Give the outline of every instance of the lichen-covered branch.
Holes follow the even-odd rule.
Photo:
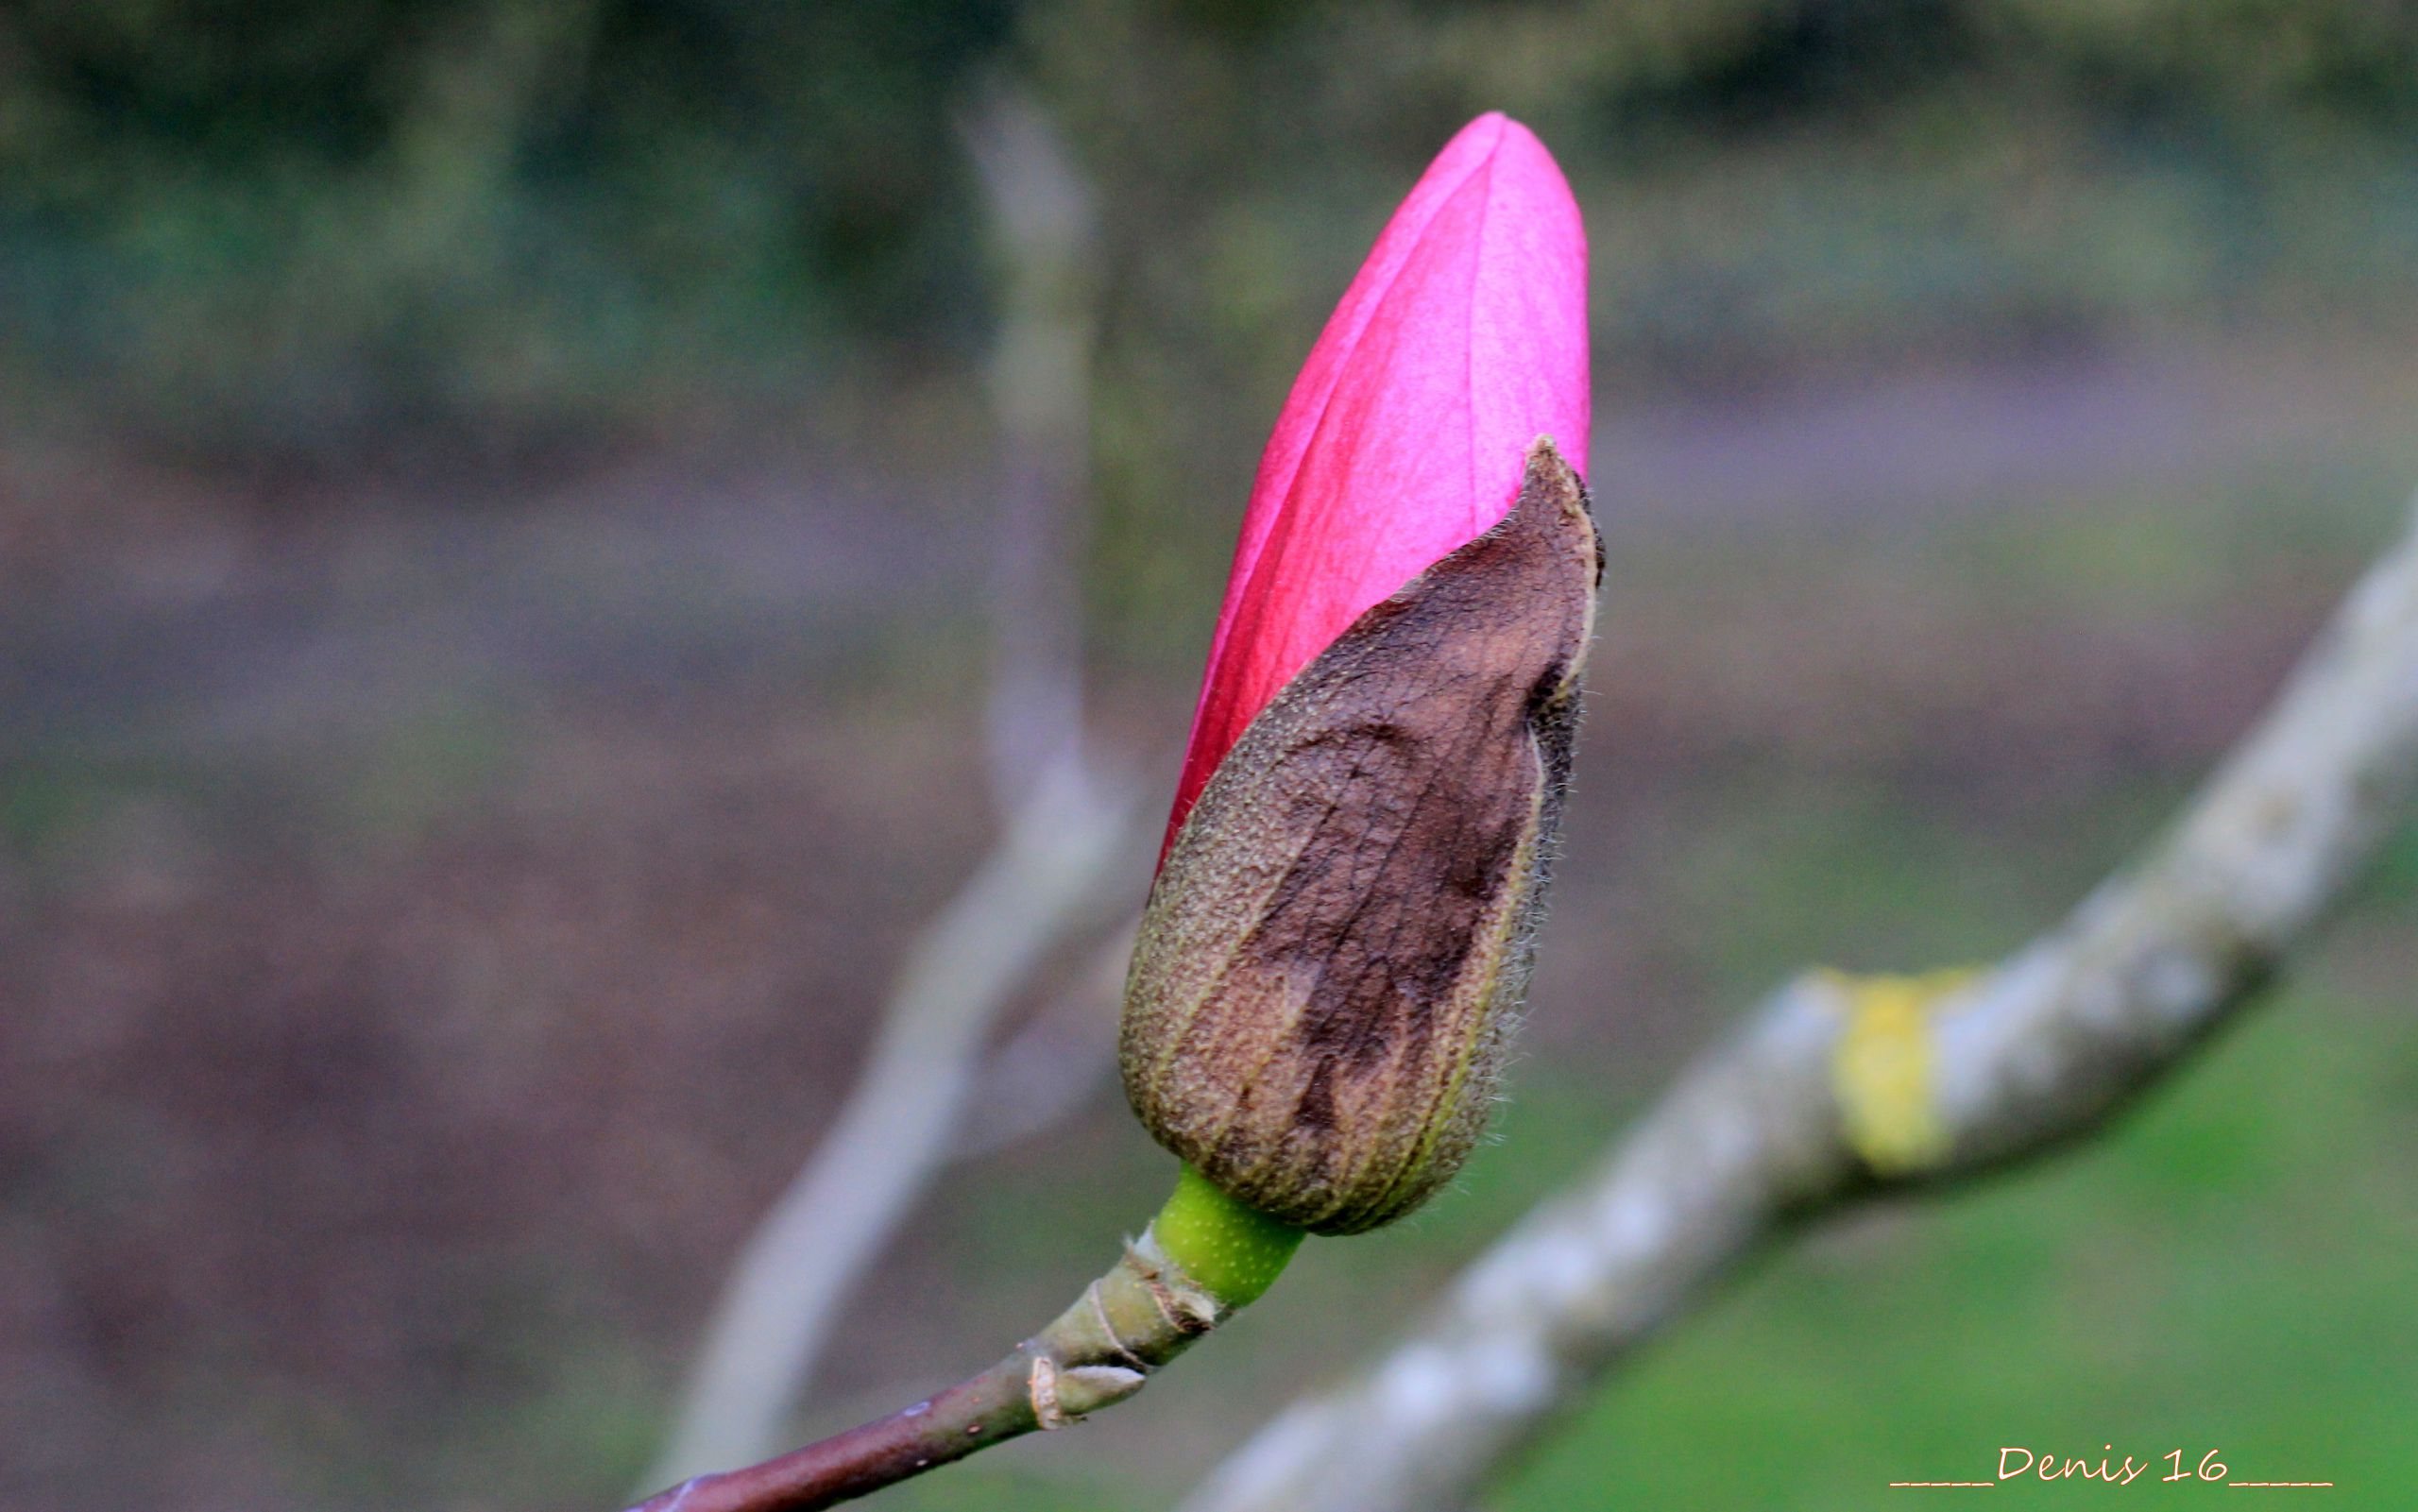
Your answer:
[[[1704,1057],[1588,1178],[1537,1210],[1464,1272],[1438,1308],[1377,1362],[1337,1386],[1297,1402],[1244,1447],[1185,1504],[1187,1512],[1388,1512],[1459,1507],[1558,1412],[1784,1225],[1872,1189],[1941,1180],[2041,1153],[2094,1129],[2247,1002],[2278,963],[2348,892],[2418,787],[2418,524],[2358,586],[2268,713],[2167,832],[2054,929],[1988,971],[1950,976],[1858,979],[1814,971],[1779,989],[1732,1041]]]

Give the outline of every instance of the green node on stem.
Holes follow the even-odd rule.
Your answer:
[[[1163,1252],[1226,1308],[1239,1308],[1258,1299],[1283,1271],[1307,1231],[1250,1207],[1226,1195],[1187,1164],[1182,1167],[1177,1187],[1149,1228]]]

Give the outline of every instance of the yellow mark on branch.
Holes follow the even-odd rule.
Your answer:
[[[1906,1175],[1935,1164],[1949,1154],[1950,1137],[1938,1115],[1934,1072],[1936,1050],[1930,1021],[1938,1003],[1971,983],[1980,973],[1974,969],[1954,969],[1910,976],[1852,976],[1831,970],[1821,973],[1823,980],[1839,994],[1848,1021],[1833,1056],[1832,1081],[1846,1137],[1851,1148],[1879,1175]]]

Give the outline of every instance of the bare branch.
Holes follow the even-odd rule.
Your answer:
[[[756,1461],[776,1446],[836,1312],[948,1149],[996,1016],[1050,950],[1108,908],[1116,879],[1147,854],[1148,832],[1130,790],[1106,790],[1070,756],[1063,758],[1023,803],[996,851],[919,940],[906,964],[864,1072],[826,1138],[750,1240],[720,1301],[669,1447],[648,1479],[657,1487],[714,1467]]]
[[[978,172],[1001,279],[999,327],[986,375],[1004,463],[994,556],[993,671],[986,718],[994,789],[1005,807],[1040,770],[1078,743],[1081,713],[1080,565],[1090,456],[1091,359],[1094,338],[1096,219],[1089,187],[1037,101],[1011,83],[995,79],[959,118],[959,135]]]
[[[1792,1219],[1876,1189],[1958,1176],[2042,1153],[2096,1128],[2248,1001],[2272,970],[2348,892],[2418,786],[2418,521],[2357,586],[2267,715],[2163,837],[2048,934],[1984,975],[1859,980],[1813,972],[1778,990],[1732,1042],[1708,1054],[1587,1179],[1533,1213],[1466,1270],[1432,1315],[1354,1378],[1297,1403],[1266,1427],[1187,1502],[1186,1512],[1390,1512],[1457,1507],[1582,1392]]]
[[[993,682],[984,718],[993,791],[1009,822],[998,848],[923,937],[885,1013],[875,1054],[831,1134],[755,1232],[726,1285],[667,1449],[648,1473],[649,1486],[758,1458],[775,1449],[838,1310],[948,1151],[979,1080],[1021,1099],[974,1136],[996,1145],[1067,1113],[1104,1066],[1111,1036],[1101,1031],[1055,1066],[1036,1067],[1022,1039],[977,1076],[990,1027],[1048,955],[1095,918],[1124,861],[1139,861],[1144,841],[1132,793],[1106,791],[1087,771],[1081,726],[1079,530],[1087,467],[1094,220],[1088,190],[1036,104],[1010,84],[994,83],[959,125],[983,190],[1005,283],[989,387],[1006,465],[994,560]],[[1039,1031],[1067,1039],[1061,1012]]]
[[[988,1054],[951,1153],[954,1160],[971,1161],[1028,1139],[1069,1117],[1110,1079],[1116,1062],[1115,1030],[1137,921],[1129,917],[1102,931],[1101,941],[1083,960],[1073,980]]]

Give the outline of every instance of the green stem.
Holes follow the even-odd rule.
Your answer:
[[[1236,1201],[1186,1164],[1182,1169],[1176,1188],[1149,1229],[1164,1252],[1227,1308],[1239,1308],[1258,1299],[1280,1276],[1306,1232]]]

